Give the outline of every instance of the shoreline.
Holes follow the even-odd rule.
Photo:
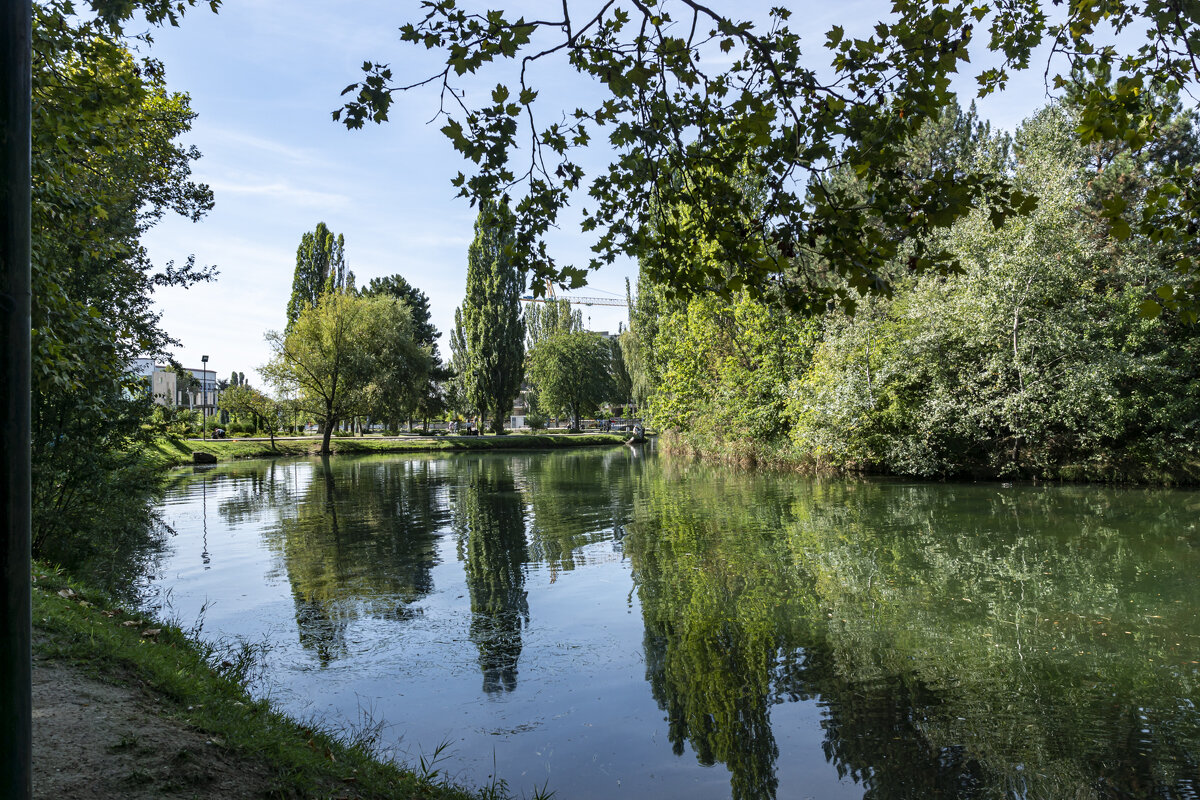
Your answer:
[[[34,686],[34,798],[90,794],[136,800],[212,797],[224,800],[248,800],[265,796],[336,797],[357,800],[412,797],[446,800],[513,797],[512,790],[532,791],[534,797],[548,797],[547,788],[496,785],[471,788],[452,784],[431,764],[408,765],[395,762],[376,747],[377,730],[337,730],[291,717],[247,692],[256,667],[254,646],[236,642],[212,645],[173,621],[155,619],[45,563],[33,563]]]
[[[503,436],[471,436],[335,437],[331,442],[331,455],[384,453],[546,450],[558,450],[567,448],[623,445],[627,437],[619,433],[592,433],[564,434],[510,434]],[[273,447],[269,439],[240,439],[202,440],[159,437],[147,453],[160,467],[167,468],[193,465],[196,452],[208,453],[220,461],[278,457],[300,457],[319,455],[321,437],[276,437]]]
[[[959,471],[932,475],[920,475],[878,470],[869,465],[835,466],[814,456],[785,451],[768,443],[745,439],[716,440],[677,430],[666,430],[659,433],[659,452],[665,455],[752,470],[762,469],[814,478],[856,479],[867,478],[907,480],[925,483],[959,483],[968,484],[981,482],[1016,483],[1034,485],[1083,485],[1148,489],[1192,488],[1200,485],[1200,461],[1179,464],[1172,468],[1138,465],[1133,462],[1121,464],[1061,464],[1051,473],[1038,474],[1034,472],[1001,473],[993,470],[965,467]]]

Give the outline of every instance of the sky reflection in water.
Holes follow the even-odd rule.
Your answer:
[[[547,783],[561,798],[655,798],[1198,797],[1200,767],[1200,590],[1200,492],[809,480],[683,463],[623,449],[604,451],[246,462],[175,475],[163,510],[178,534],[146,585],[147,604],[169,597],[171,612],[190,624],[207,600],[204,634],[269,642],[267,690],[290,712],[348,725],[384,721],[384,744],[411,762],[447,742],[443,771],[466,784],[485,784],[495,769],[519,793]]]

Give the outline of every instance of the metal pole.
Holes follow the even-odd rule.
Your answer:
[[[22,800],[32,797],[31,720],[31,354],[31,281],[30,274],[31,232],[31,32],[32,6],[30,0],[0,0],[0,797]]]
[[[202,401],[201,405],[202,415],[202,440],[206,441],[207,437],[206,433],[207,425],[207,365],[209,358],[207,355],[202,355]]]

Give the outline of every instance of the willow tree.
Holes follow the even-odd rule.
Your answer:
[[[579,429],[583,415],[592,412],[601,402],[613,395],[609,340],[597,333],[585,331],[557,332],[537,344],[529,356],[529,374],[537,389],[539,401],[543,409],[554,413],[563,412],[570,418],[572,428]]]
[[[469,249],[466,294],[461,310],[462,325],[466,348],[460,375],[468,402],[492,421],[492,431],[503,433],[505,418],[520,390],[524,372],[525,326],[520,307],[520,298],[525,286],[524,273],[513,260],[514,219],[507,206],[487,201],[482,204],[475,226],[475,237]]]
[[[273,358],[260,372],[283,394],[297,392],[301,409],[322,421],[323,434],[321,454],[329,454],[332,431],[338,423],[369,412],[378,405],[379,396],[399,396],[424,383],[428,371],[429,353],[414,341],[411,315],[406,305],[392,297],[363,298],[348,292],[332,292],[321,295],[315,305],[303,308],[289,331],[267,333],[266,338],[273,351]]]

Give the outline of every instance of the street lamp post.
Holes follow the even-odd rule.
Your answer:
[[[202,423],[202,439],[206,441],[207,413],[207,364],[209,360],[209,355],[202,355]]]
[[[24,800],[32,796],[31,592],[31,474],[30,237],[31,3],[27,0],[0,3],[0,797]]]

